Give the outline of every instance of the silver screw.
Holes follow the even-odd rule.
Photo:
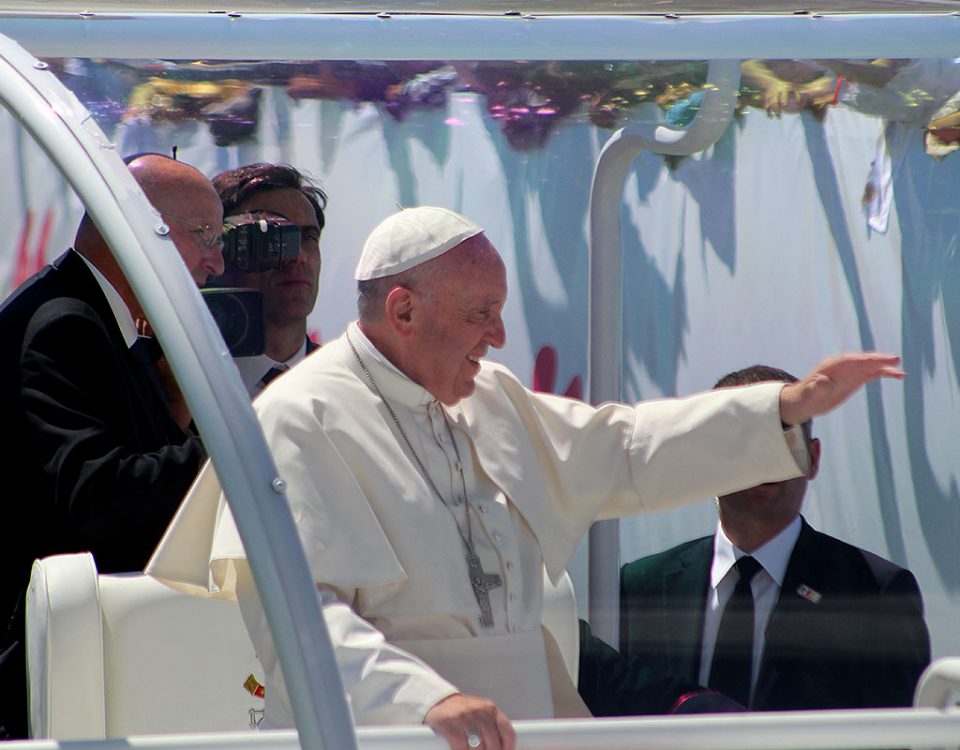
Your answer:
[[[154,232],[160,236],[167,236],[170,231],[170,227],[165,223],[162,222],[154,226]]]
[[[41,61],[37,61],[33,67],[38,70],[47,70],[50,66],[45,62]]]
[[[281,495],[285,493],[286,488],[286,484],[284,480],[278,477],[272,481],[272,488],[274,492]]]

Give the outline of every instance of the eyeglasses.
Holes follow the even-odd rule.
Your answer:
[[[168,215],[164,215],[165,220],[171,220],[186,228],[189,232],[197,245],[207,250],[214,250],[222,253],[223,245],[222,228],[213,226],[208,224],[202,225],[197,225],[183,219]]]

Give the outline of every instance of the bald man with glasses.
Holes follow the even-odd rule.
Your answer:
[[[3,618],[0,634],[0,738],[27,737],[23,604],[33,559],[58,553],[92,551],[100,572],[122,572],[142,569],[206,456],[199,438],[189,430],[190,414],[164,358],[143,334],[150,329],[141,306],[91,217],[83,216],[73,247],[18,288],[0,307],[0,409],[4,415],[8,446],[2,453],[6,511],[0,533],[0,614]],[[131,159],[127,166],[170,230],[169,263],[184,263],[197,285],[224,271],[220,240],[222,205],[210,182],[195,168],[160,155],[144,155]]]

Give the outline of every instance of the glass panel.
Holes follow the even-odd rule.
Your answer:
[[[873,60],[753,60],[742,63],[739,103],[733,122],[715,145],[692,157],[640,154],[628,172],[623,200],[624,397],[633,401],[709,390],[723,374],[760,362],[803,376],[821,357],[844,350],[877,349],[901,353],[907,380],[870,388],[812,429],[822,442],[821,470],[806,490],[803,514],[812,527],[912,569],[923,593],[934,657],[960,653],[960,633],[955,626],[960,585],[957,406],[960,401],[959,209],[960,65],[953,59]],[[590,179],[601,148],[620,126],[686,128],[700,112],[708,66],[703,62],[371,62],[329,61],[247,62],[69,59],[49,60],[124,155],[145,151],[172,153],[210,174],[255,161],[288,162],[316,178],[330,195],[319,300],[309,319],[310,334],[321,343],[337,337],[355,316],[354,268],[366,234],[398,205],[443,205],[460,211],[482,224],[506,261],[511,294],[505,314],[508,344],[497,356],[534,389],[586,398]],[[7,163],[4,215],[9,229],[0,247],[0,283],[4,294],[68,245],[81,208],[6,115],[0,122]],[[707,499],[679,510],[623,521],[620,560],[630,561],[714,532],[716,507]],[[583,615],[587,580],[582,548],[570,566]],[[810,579],[791,593],[810,600],[827,593]]]

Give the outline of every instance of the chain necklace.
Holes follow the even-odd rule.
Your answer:
[[[460,453],[445,411],[439,406],[457,461],[457,469],[460,477],[464,500],[466,533],[462,529],[453,510],[437,487],[411,442],[392,407],[382,392],[360,356],[347,330],[346,338],[349,346],[358,364],[371,387],[384,405],[397,431],[406,445],[420,473],[439,501],[450,514],[453,520],[464,549],[470,583],[481,612],[480,622],[485,627],[492,627],[494,623],[489,591],[502,585],[501,575],[486,573],[482,568],[482,564],[474,548],[471,520],[471,507]]]

